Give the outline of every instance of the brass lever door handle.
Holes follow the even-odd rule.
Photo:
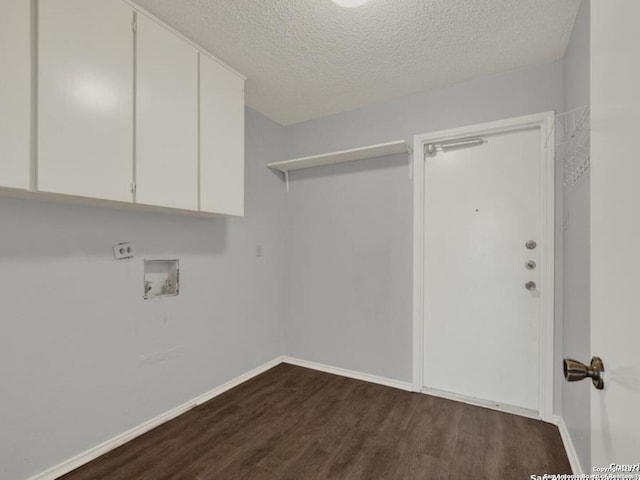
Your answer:
[[[590,365],[588,366],[576,360],[570,359],[564,359],[563,366],[565,379],[570,382],[579,381],[587,378],[591,378],[593,384],[596,389],[600,390],[604,389],[604,365],[601,358],[593,356]]]

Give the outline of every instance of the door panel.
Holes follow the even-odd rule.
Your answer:
[[[131,186],[133,174],[133,33],[132,28],[133,10],[122,2],[102,0],[45,0],[39,2],[38,18],[39,72],[38,189],[42,191],[113,200],[132,201]]]
[[[198,208],[198,53],[196,48],[142,14],[137,15],[137,150],[136,163],[137,203],[193,210]]]
[[[487,144],[439,153],[425,161],[425,279],[424,288],[425,302],[423,383],[424,387],[538,411],[539,367],[539,290],[527,291],[525,282],[534,281],[540,287],[541,193],[540,129],[535,129],[486,136]],[[535,240],[539,246],[531,251],[524,246],[528,240]],[[528,259],[537,263],[534,270],[525,269]]]
[[[244,80],[208,56],[200,54],[200,143],[201,147],[200,166],[200,207],[201,211],[238,215],[243,215],[244,211]]]
[[[638,220],[640,161],[638,153],[638,134],[640,127],[640,63],[640,39],[637,22],[640,17],[640,2],[628,0],[614,0],[606,2],[591,2],[591,106],[592,110],[591,171],[591,354],[603,358],[605,370],[605,387],[602,391],[591,390],[591,434],[593,466],[607,466],[612,463],[633,464],[640,462],[640,416],[637,409],[640,404],[640,304],[638,300],[640,261],[638,250],[640,231]]]
[[[0,186],[25,189],[29,187],[30,149],[31,79],[31,4],[23,0],[3,0],[0,6],[0,63],[2,70],[0,77],[0,144]]]

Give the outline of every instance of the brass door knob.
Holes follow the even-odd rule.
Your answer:
[[[587,378],[591,378],[593,384],[596,389],[601,390],[604,388],[604,366],[601,358],[593,356],[589,366],[587,366],[581,362],[571,359],[564,359],[563,366],[565,379],[570,382],[579,381]]]
[[[530,291],[531,291],[535,290],[537,286],[535,282],[531,281],[530,281],[525,284],[525,288]]]

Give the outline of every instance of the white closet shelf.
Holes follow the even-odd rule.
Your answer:
[[[293,159],[266,164],[270,168],[282,172],[286,174],[290,171],[353,161],[357,160],[373,158],[411,152],[411,149],[404,140],[400,140],[391,142],[345,150]]]

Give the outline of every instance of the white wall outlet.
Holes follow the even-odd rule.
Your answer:
[[[135,248],[135,244],[130,242],[123,242],[125,243],[120,243],[113,246],[114,259],[118,260],[125,259],[134,257],[136,253]]]

